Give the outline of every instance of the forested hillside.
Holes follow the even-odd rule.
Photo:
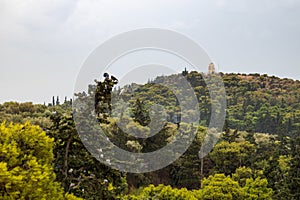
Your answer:
[[[282,134],[291,136],[296,134],[300,128],[300,80],[282,79],[277,77],[257,74],[221,74],[226,89],[227,97],[227,120],[229,128],[253,132],[257,132],[277,134]],[[206,86],[203,76],[208,75],[194,71],[187,74],[186,78],[191,84],[200,103],[201,121],[201,125],[208,125],[210,114],[210,107],[211,103],[209,95],[209,91]],[[167,89],[157,84],[148,83],[138,89],[137,99],[144,100],[146,96],[153,101],[157,101],[162,104],[166,104],[169,106],[174,106],[175,101],[170,101],[170,95],[167,94]],[[176,75],[165,77],[158,77],[152,82],[159,83],[165,81],[170,82],[178,80]]]
[[[86,150],[77,133],[73,119],[72,103],[77,101],[66,101],[61,104],[54,102],[48,105],[35,105],[31,103],[6,102],[0,105],[0,186],[0,198],[7,199],[42,199],[57,193],[57,198],[74,199],[78,197],[85,199],[220,199],[300,199],[300,80],[283,79],[272,76],[256,74],[221,74],[227,94],[227,115],[221,138],[210,153],[202,159],[199,158],[199,151],[210,121],[211,109],[211,99],[203,77],[209,75],[193,71],[185,75],[187,79],[193,88],[198,101],[201,118],[198,125],[192,124],[180,123],[184,134],[196,128],[197,133],[192,144],[180,158],[170,165],[157,171],[141,174],[124,173],[114,170],[98,161]],[[158,83],[176,81],[180,75],[161,76],[143,85],[132,84],[125,87],[125,92],[122,92],[122,99],[130,103],[132,109],[121,119],[127,121],[126,130],[137,131],[149,131],[145,125],[149,124],[149,108],[155,103],[162,105],[166,108],[167,121],[158,134],[149,138],[136,138],[122,131],[118,126],[120,118],[108,116],[101,126],[108,134],[108,139],[121,148],[133,152],[145,153],[154,151],[166,145],[173,138],[178,126],[174,121],[174,114],[180,108],[174,94]],[[77,95],[78,99],[91,97],[93,92],[87,91],[85,95]],[[122,89],[116,87],[114,94],[120,94]],[[99,156],[106,157],[105,150]],[[33,193],[33,188],[37,188],[38,193]],[[119,112],[117,104],[114,112]]]

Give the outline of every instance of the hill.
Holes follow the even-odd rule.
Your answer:
[[[203,78],[208,75],[194,71],[185,74],[186,78],[192,87],[199,102],[200,118],[199,124],[190,125],[185,123],[179,123],[184,130],[197,129],[197,134],[187,151],[177,160],[168,166],[154,172],[138,174],[124,173],[114,170],[95,159],[85,148],[75,128],[71,103],[67,101],[60,105],[36,105],[29,103],[8,102],[0,105],[0,121],[6,124],[11,122],[23,124],[27,121],[40,126],[55,143],[53,151],[54,155],[53,168],[57,180],[67,192],[86,199],[114,199],[149,198],[153,195],[162,199],[168,195],[185,198],[210,199],[211,195],[229,199],[232,195],[239,199],[244,198],[259,199],[262,194],[264,199],[294,199],[300,199],[300,173],[298,167],[300,163],[300,139],[299,135],[300,125],[300,103],[299,99],[300,81],[259,74],[220,74],[225,85],[227,104],[227,116],[220,140],[206,157],[199,159],[199,152],[210,121],[211,109],[211,103],[209,91]],[[164,82],[175,83],[182,75],[176,74],[169,76],[161,76],[143,85],[132,84],[123,88],[115,89],[114,95],[121,94],[121,98],[130,104],[130,108],[124,115],[126,130],[145,132],[149,131],[145,125],[149,124],[149,110],[153,104],[160,104],[166,108],[166,117],[167,121],[157,135],[147,138],[136,138],[121,129],[118,125],[120,118],[106,117],[105,123],[100,124],[107,133],[108,140],[125,150],[136,153],[145,153],[154,151],[163,147],[176,136],[175,133],[178,127],[174,118],[180,107],[175,94],[185,92],[179,87],[173,91],[158,84]],[[90,90],[73,101],[73,104],[85,98],[92,98],[94,92]],[[116,115],[122,107],[117,102],[111,115]],[[107,158],[106,150],[101,148],[101,157]],[[158,185],[162,184],[170,186],[154,186],[149,184]],[[226,189],[221,185],[226,181]],[[140,186],[144,189],[137,190]]]

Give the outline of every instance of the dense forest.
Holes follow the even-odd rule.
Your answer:
[[[186,152],[177,161],[162,169],[147,173],[126,173],[113,169],[94,158],[86,149],[79,136],[73,119],[74,111],[71,105],[94,95],[91,84],[87,93],[76,95],[76,99],[62,102],[53,97],[53,101],[46,105],[27,103],[7,102],[0,105],[0,199],[7,199],[194,199],[213,200],[248,199],[287,199],[296,200],[300,199],[300,81],[259,74],[221,74],[227,97],[226,119],[220,139],[209,154],[203,158],[199,159],[199,151],[211,119],[211,99],[204,77],[209,75],[193,71],[184,75],[192,87],[199,102],[200,119],[198,125],[180,122],[184,134],[194,128],[198,131],[196,136]],[[140,153],[152,152],[164,146],[173,138],[178,126],[174,120],[174,116],[179,109],[175,94],[158,84],[164,82],[172,83],[182,76],[180,73],[168,76],[160,76],[144,85],[133,84],[114,89],[113,96],[122,93],[122,99],[129,103],[131,109],[122,118],[128,131],[148,132],[147,126],[150,122],[149,109],[154,103],[166,107],[166,121],[158,135],[147,138],[137,138],[127,134],[118,127],[120,117],[112,117],[122,108],[116,104],[112,114],[105,117],[99,116],[99,123],[107,133],[109,140],[124,150]],[[105,157],[105,150],[101,150],[101,157]]]

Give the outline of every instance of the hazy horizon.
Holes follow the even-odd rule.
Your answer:
[[[23,102],[31,101],[36,103],[51,102],[52,96],[60,96],[62,102],[65,96],[71,97],[73,92],[77,76],[84,61],[94,49],[108,39],[118,34],[135,29],[151,27],[173,30],[186,35],[205,48],[219,71],[227,73],[256,73],[274,75],[283,78],[300,79],[300,61],[298,57],[300,50],[300,21],[300,1],[294,0],[256,0],[252,1],[242,0],[214,0],[210,1],[198,0],[168,0],[164,1],[152,0],[132,0],[126,1],[116,0],[108,1],[48,0],[42,1],[34,0],[29,2],[18,0],[2,0],[0,5],[0,65],[2,72],[0,76],[1,97],[0,102],[14,101]],[[178,72],[185,67],[178,62]],[[119,72],[122,76],[125,72],[120,68]],[[94,75],[99,79],[100,75]]]
[[[63,103],[65,99],[66,96],[68,101],[69,100],[75,96],[71,95],[72,96],[54,95],[50,95],[49,98],[43,101],[33,101],[29,99],[28,100],[24,100],[18,101],[20,100],[1,100],[0,103],[1,104],[8,102],[16,102],[20,103],[31,102],[34,104],[44,104],[48,105],[48,103],[52,103],[52,100],[53,96],[55,97],[55,102],[56,100],[56,98],[59,97],[60,103]],[[259,72],[246,72],[248,73],[242,72],[224,72],[220,71],[219,73],[229,74],[231,73],[238,74],[248,74],[246,75],[257,73]],[[266,75],[271,76],[273,76],[278,77],[282,79],[286,78],[291,79],[295,80],[293,81],[299,80],[300,82],[300,79],[295,79],[287,77],[281,77],[276,75],[268,74]],[[147,81],[136,81],[131,83],[143,84],[147,83]],[[124,83],[120,85],[121,84],[119,84],[114,87],[118,88],[120,86],[121,88],[126,84]],[[150,76],[149,79],[153,80],[156,76]],[[171,74],[161,74],[157,76],[165,75],[163,76],[166,76]],[[128,83],[128,78],[126,78],[125,82]],[[91,84],[96,84],[92,81],[94,80],[91,80]],[[189,70],[187,69],[188,72],[192,71],[194,70]],[[258,73],[262,75],[266,73]],[[83,91],[87,92],[87,88]],[[104,79],[100,79],[98,80],[102,80]],[[182,72],[177,72],[180,73]],[[184,71],[184,68],[183,69]]]

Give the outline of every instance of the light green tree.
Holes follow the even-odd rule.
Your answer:
[[[255,151],[255,146],[247,141],[245,142],[234,142],[230,143],[226,141],[222,141],[215,146],[213,150],[210,154],[210,158],[213,160],[216,165],[216,168],[217,172],[225,173],[227,175],[234,173],[237,168],[246,165],[248,160],[250,160],[251,156]]]
[[[268,182],[267,179],[262,179],[259,177],[255,179],[253,179],[251,178],[246,180],[246,184],[244,188],[243,189],[245,193],[245,200],[271,200],[273,192],[272,189],[267,187],[268,186]]]
[[[192,191],[190,191],[185,188],[180,189],[174,188],[170,186],[165,186],[161,184],[157,186],[151,185],[150,185],[142,190],[139,194],[135,195],[131,195],[125,196],[122,198],[125,200],[147,200],[151,199],[158,200],[195,200],[197,199]]]
[[[224,174],[216,174],[213,176],[209,176],[208,178],[204,178],[202,181],[202,188],[200,194],[201,199],[206,200],[228,200],[243,199],[243,191],[242,189],[236,181],[232,180],[229,176],[225,176]]]
[[[55,174],[52,167],[53,155],[52,151],[53,145],[53,139],[49,138],[38,126],[34,126],[27,123],[23,125],[17,124],[12,124],[6,125],[3,122],[0,126],[0,196],[4,199],[50,199],[80,199],[70,194],[64,195],[63,190],[59,183],[55,181]]]

